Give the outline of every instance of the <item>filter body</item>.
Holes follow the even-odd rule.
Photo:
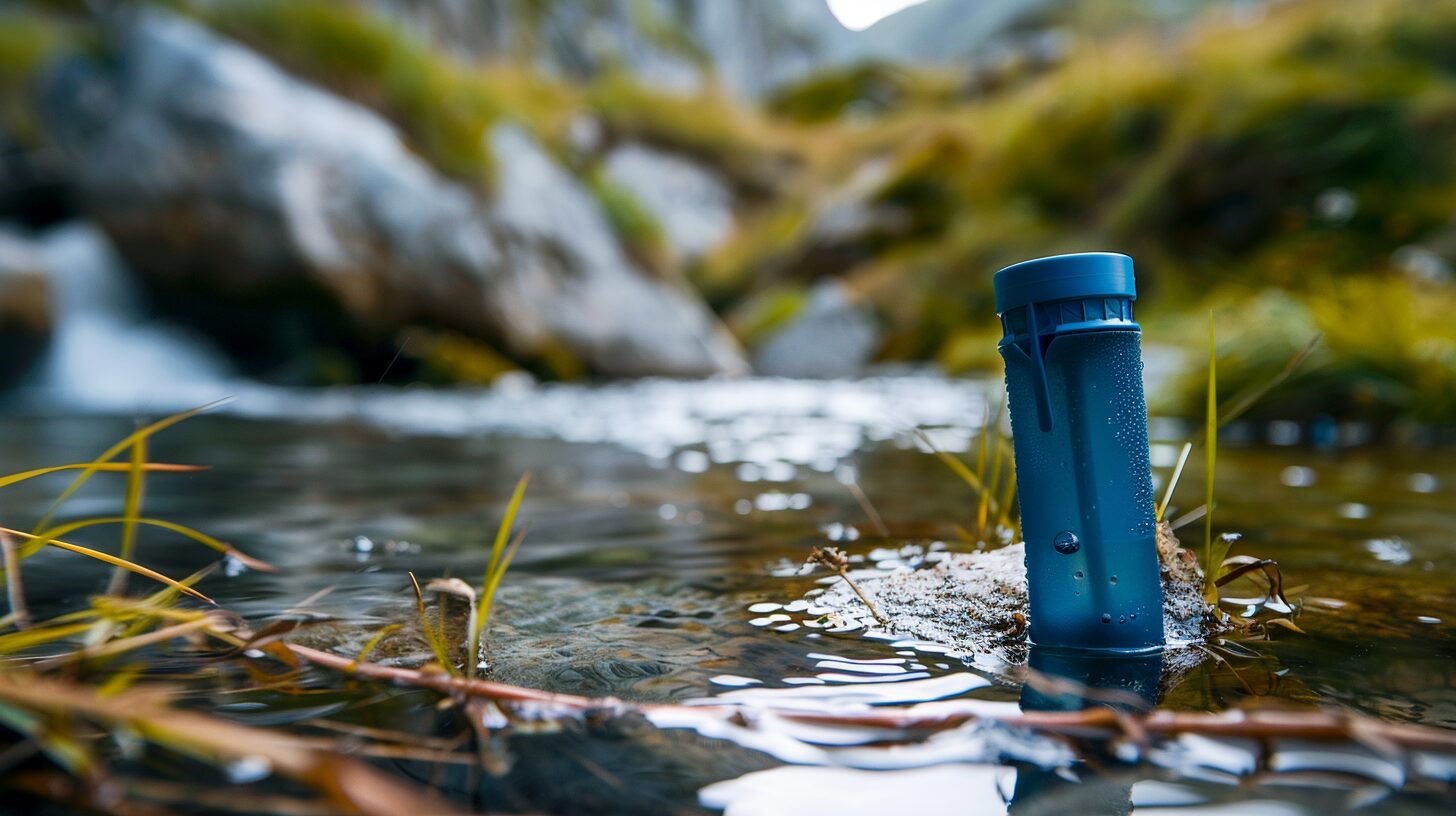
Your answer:
[[[1005,331],[999,347],[1004,359],[1028,577],[1030,640],[1041,647],[1145,652],[1163,645],[1162,606],[1140,350],[1141,329],[1131,316],[1135,292],[1131,258],[1113,253],[1084,253],[1033,260],[1002,269],[995,277],[997,306]]]

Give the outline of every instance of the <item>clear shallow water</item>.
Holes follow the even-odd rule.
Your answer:
[[[532,527],[499,599],[489,656],[496,679],[552,690],[657,702],[720,696],[769,706],[792,695],[798,706],[943,699],[1014,705],[1022,691],[994,661],[952,659],[931,647],[786,626],[766,604],[787,604],[816,586],[816,576],[791,575],[813,545],[833,541],[859,556],[909,541],[960,547],[954,529],[975,511],[967,489],[938,462],[914,448],[909,429],[928,424],[940,446],[969,446],[986,405],[981,384],[922,377],[849,383],[647,383],[592,389],[566,387],[487,394],[411,392],[246,392],[226,413],[191,420],[157,437],[154,459],[210,464],[209,473],[152,477],[147,513],[197,526],[279,566],[281,572],[214,575],[202,587],[225,606],[257,619],[276,616],[326,586],[334,590],[309,608],[322,621],[303,636],[317,644],[355,650],[373,630],[414,616],[406,569],[424,577],[457,575],[477,583],[498,517],[519,474],[534,474],[522,515]],[[932,737],[768,728],[746,733],[699,722],[666,729],[633,718],[500,737],[510,771],[476,786],[461,772],[402,762],[399,773],[435,780],[468,803],[523,810],[598,811],[862,812],[872,802],[946,810],[958,803],[988,812],[1064,812],[1103,796],[1108,807],[1216,812],[1220,802],[1264,803],[1251,812],[1302,813],[1342,809],[1354,794],[1397,784],[1381,760],[1284,752],[1280,774],[1237,787],[1253,761],[1247,747],[1185,741],[1099,776],[1077,765],[1078,786],[1049,770],[1069,756],[1060,744],[975,726]],[[1340,611],[1308,608],[1297,619],[1306,636],[1278,630],[1269,642],[1241,642],[1227,664],[1209,661],[1171,684],[1160,705],[1189,711],[1248,705],[1257,696],[1348,708],[1390,719],[1456,728],[1456,599],[1451,591],[1456,524],[1456,451],[1369,446],[1320,452],[1297,446],[1225,447],[1221,452],[1216,528],[1245,534],[1238,551],[1279,559],[1288,583],[1346,604]],[[228,694],[204,683],[195,699],[244,721],[298,727],[317,716],[440,736],[459,732],[459,716],[434,711],[428,694],[366,686],[297,699],[274,693]],[[10,470],[88,459],[133,428],[131,418],[11,416],[0,419],[0,443]],[[103,586],[106,575],[67,556],[46,554],[26,563],[33,604],[41,614],[69,609]],[[186,574],[208,563],[208,550],[144,536],[141,561],[170,574]],[[26,527],[61,486],[31,481],[0,491],[0,513]],[[1447,812],[1427,768],[1379,807],[1409,812]],[[69,517],[114,514],[121,496],[98,485],[67,506]],[[844,483],[856,477],[892,531],[880,540]],[[1154,422],[1155,465],[1175,454],[1180,428]],[[402,636],[376,656],[405,663],[424,658],[417,644]],[[1190,466],[1176,504],[1195,505],[1203,487]],[[115,533],[85,531],[75,541],[110,548]]]

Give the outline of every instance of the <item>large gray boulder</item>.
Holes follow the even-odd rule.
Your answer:
[[[755,372],[763,375],[802,378],[843,378],[863,375],[880,346],[881,332],[872,308],[858,299],[848,288],[835,279],[825,279],[810,290],[806,304],[788,323],[763,341],[754,357]]]
[[[501,169],[495,202],[487,202],[466,185],[444,178],[407,149],[394,127],[371,111],[291,77],[253,52],[185,20],[157,13],[138,14],[119,38],[116,58],[104,65],[74,63],[58,73],[48,96],[47,124],[72,154],[81,208],[104,227],[136,272],[161,283],[200,281],[222,293],[319,291],[360,327],[381,336],[412,324],[449,328],[486,340],[521,360],[564,346],[596,374],[696,376],[741,371],[742,353],[696,295],[639,271],[622,250],[588,192],[523,131],[505,126],[485,135]]]
[[[699,258],[725,240],[733,230],[734,220],[732,194],[723,180],[701,165],[687,158],[633,143],[614,148],[605,159],[603,170],[609,180],[632,195],[660,224],[669,246],[681,259]]]
[[[606,3],[595,0],[556,0],[550,3],[523,4],[506,0],[368,0],[369,5],[421,38],[472,58],[520,57],[524,52],[553,71],[588,75],[625,66],[645,82],[670,90],[696,90],[713,81],[743,96],[756,97],[819,70],[841,68],[865,61],[942,66],[970,63],[995,37],[1029,14],[1049,4],[1049,0],[930,0],[886,19],[865,31],[851,31],[838,24],[824,0],[640,0]],[[1156,13],[1172,15],[1192,3],[1167,3],[1173,8]],[[663,39],[662,31],[674,30],[676,37]]]

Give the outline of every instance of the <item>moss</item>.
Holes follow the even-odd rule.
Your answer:
[[[733,100],[725,92],[711,88],[699,94],[685,95],[649,88],[623,72],[614,70],[593,81],[586,90],[588,106],[602,121],[611,137],[617,140],[637,140],[686,153],[722,171],[743,191],[763,195],[779,187],[781,165],[793,155],[775,139],[775,134],[757,114]]]
[[[823,71],[778,89],[765,101],[768,113],[802,123],[822,123],[848,116],[861,117],[882,115],[909,105],[943,104],[952,101],[953,85],[940,76],[884,63],[873,62]]]
[[[670,277],[674,268],[674,260],[663,229],[656,217],[643,206],[630,191],[612,181],[605,173],[598,169],[587,175],[588,186],[608,220],[619,241],[632,257],[645,267],[661,277]]]
[[[507,112],[485,76],[438,54],[383,20],[350,3],[294,2],[290,0],[231,0],[217,3],[193,3],[192,10],[213,26],[254,46],[288,68],[381,111],[401,125],[411,142],[441,170],[458,177],[489,183],[492,158],[482,138],[490,125]]]
[[[1253,294],[1241,288],[1219,292],[1210,299],[1220,326],[1218,376],[1225,407],[1272,381],[1313,335],[1323,336],[1314,354],[1287,380],[1261,398],[1251,413],[1254,418],[1306,417],[1321,414],[1381,422],[1399,418],[1447,424],[1456,416],[1456,329],[1448,319],[1456,304],[1456,294],[1445,288],[1382,275],[1327,280],[1324,288],[1295,296],[1276,289]],[[1156,407],[1177,413],[1195,412],[1205,394],[1206,366],[1184,372]]]
[[[66,49],[76,44],[77,36],[65,19],[45,12],[18,8],[0,9],[0,128],[28,146],[43,142],[40,125],[33,109],[31,96],[35,79],[48,62]]]
[[[244,41],[298,73],[376,109],[399,124],[416,148],[440,169],[458,177],[489,182],[492,158],[481,137],[493,123],[505,119],[520,122],[557,154],[568,154],[566,133],[573,118],[585,112],[599,116],[613,139],[638,139],[690,153],[727,172],[741,187],[765,191],[773,172],[764,158],[776,149],[759,118],[716,90],[685,96],[650,89],[621,71],[609,71],[583,88],[555,80],[521,62],[466,63],[434,49],[383,18],[354,3],[283,0],[224,0],[191,5],[193,12],[219,30]]]
[[[754,348],[780,328],[784,327],[801,312],[808,299],[807,289],[790,284],[779,284],[760,291],[737,307],[728,317],[729,328],[747,347]]]
[[[483,342],[454,332],[416,329],[409,332],[404,345],[409,355],[418,361],[418,377],[423,382],[437,384],[463,383],[488,386],[503,374],[519,370],[513,362]]]
[[[790,199],[754,213],[739,230],[737,237],[715,248],[692,272],[691,278],[712,305],[725,310],[742,297],[751,297],[758,289],[781,277],[786,254],[797,246],[809,218],[806,202]]]

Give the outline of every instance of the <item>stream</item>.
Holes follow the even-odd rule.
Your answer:
[[[805,626],[801,597],[825,577],[800,568],[812,546],[833,544],[882,567],[911,567],[935,552],[967,549],[956,527],[973,523],[975,496],[911,434],[921,427],[945,450],[969,451],[997,392],[985,382],[906,374],[851,381],[762,380],[538,386],[513,380],[486,391],[236,389],[236,400],[155,437],[152,459],[209,465],[207,472],[149,477],[146,514],[198,527],[278,566],[270,575],[229,563],[200,586],[223,606],[262,622],[308,602],[306,641],[352,654],[379,628],[414,619],[409,574],[480,581],[496,526],[518,477],[533,475],[520,516],[530,530],[500,593],[487,639],[488,672],[493,679],[548,690],[652,703],[722,697],[767,705],[790,698],[821,707],[966,699],[1013,706],[1023,693],[1015,674],[984,655],[951,655],[931,644]],[[878,733],[743,735],[633,718],[506,731],[500,738],[498,775],[480,782],[464,770],[395,759],[392,767],[479,807],[552,812],[836,813],[873,807],[986,813],[1141,812],[1300,814],[1346,810],[1376,802],[1387,812],[1449,813],[1455,766],[1432,757],[1412,768],[1358,749],[1288,748],[1257,774],[1251,745],[1188,737],[1097,773],[1068,759],[1064,745],[1005,729],[965,727],[924,739]],[[1335,434],[1279,423],[1233,428],[1219,454],[1214,530],[1243,534],[1233,552],[1277,559],[1288,587],[1308,586],[1298,628],[1235,643],[1164,685],[1159,707],[1209,712],[1279,700],[1361,712],[1389,720],[1456,729],[1456,593],[1451,593],[1456,450],[1371,444],[1358,428]],[[321,717],[424,735],[454,734],[461,725],[426,693],[320,679],[311,695],[236,689],[226,672],[189,682],[189,702],[257,726],[300,728]],[[91,458],[135,427],[131,410],[72,413],[18,407],[0,418],[0,445],[9,471]],[[42,617],[75,608],[106,585],[104,567],[50,550],[25,564],[32,609]],[[162,532],[144,532],[137,560],[170,575],[190,575],[214,554]],[[65,483],[36,479],[5,488],[0,512],[29,526]],[[118,514],[121,480],[101,476],[65,506],[62,520]],[[1191,427],[1158,418],[1151,427],[1159,491]],[[1199,467],[1187,468],[1169,517],[1202,503]],[[80,544],[114,549],[116,530],[95,527],[69,537]],[[880,537],[848,486],[859,484],[891,533]],[[417,666],[427,653],[383,647],[374,660]],[[1202,522],[1180,531],[1186,547],[1201,543]]]

